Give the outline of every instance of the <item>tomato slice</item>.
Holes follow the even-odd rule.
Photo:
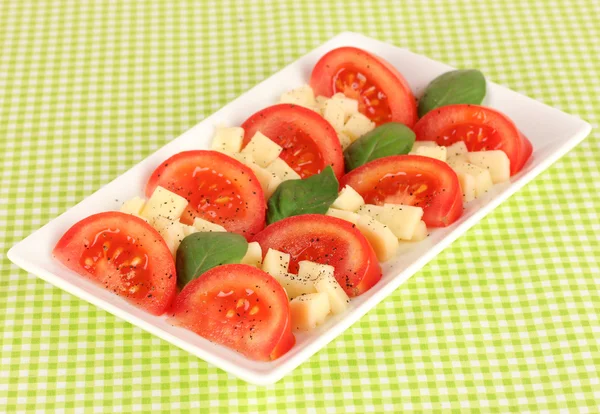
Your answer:
[[[255,133],[259,131],[283,148],[280,158],[282,159],[303,178],[319,173],[328,165],[331,165],[338,179],[343,175],[344,171],[343,151],[334,128],[327,121],[314,111],[297,105],[289,104],[279,104],[264,109],[254,114],[242,124],[245,134],[243,142],[244,147],[248,144]]]
[[[490,108],[477,105],[461,104],[440,107],[431,111],[418,121],[414,128],[417,140],[435,141],[440,145],[447,146],[459,141],[464,141],[469,151],[501,150],[506,153],[510,161],[511,176],[520,171],[531,155],[532,150],[531,143],[518,130],[512,121],[503,114]]]
[[[463,207],[460,185],[456,174],[448,164],[432,158],[414,155],[400,155],[377,159],[358,168],[345,175],[340,182],[340,188],[350,184],[364,199],[366,203],[380,205],[386,203],[412,205],[422,207],[424,211],[423,219],[428,226],[437,227],[444,227],[450,225],[462,215]]]
[[[306,260],[331,265],[335,268],[335,275],[336,279],[349,296],[357,296],[368,290],[381,278],[382,272],[375,253],[367,240],[353,224],[337,218],[314,214],[306,214],[287,218],[270,225],[253,238],[261,245],[263,256],[270,248],[290,254],[291,258],[289,271],[297,274],[299,261]]]
[[[269,360],[279,358],[295,345],[295,338],[291,331],[290,314],[287,296],[281,285],[270,275],[252,266],[246,265],[232,264],[219,266],[208,271],[198,278],[187,284],[178,296],[173,306],[173,317],[171,321],[217,343],[231,348],[255,360]]]
[[[106,212],[87,217],[71,227],[58,242],[53,251],[54,257],[71,270],[96,282],[139,307],[155,315],[161,315],[169,306],[176,295],[176,270],[174,261],[169,249],[158,232],[143,220],[128,214],[117,212]]]
[[[153,173],[146,186],[146,195],[150,197],[155,188],[159,185],[187,199],[189,204],[181,219],[185,224],[192,224],[195,217],[199,217],[222,226],[228,231],[240,234],[248,239],[264,228],[266,207],[262,189],[258,180],[250,168],[227,155],[214,151],[197,150],[178,153],[161,164]]]
[[[310,84],[316,96],[330,97],[336,93],[340,92],[350,98],[358,100],[359,104],[359,111],[368,117],[378,125],[388,122],[399,122],[411,127],[417,122],[417,108],[415,98],[405,78],[388,62],[381,58],[363,50],[352,47],[343,47],[330,51],[319,60],[313,69],[310,80]]]

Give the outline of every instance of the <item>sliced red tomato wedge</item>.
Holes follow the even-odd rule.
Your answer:
[[[440,145],[447,146],[459,141],[464,141],[469,151],[501,150],[506,153],[510,161],[511,175],[515,174],[521,170],[531,155],[532,149],[530,141],[523,135],[519,131],[512,121],[503,114],[490,108],[477,105],[458,104],[440,107],[429,112],[420,119],[414,127],[417,141],[435,141]]]
[[[456,174],[447,163],[428,157],[413,155],[401,155],[382,158],[370,162],[352,171],[344,176],[340,182],[340,188],[350,184],[364,199],[366,203],[380,205],[387,203],[394,204],[401,204],[422,207],[424,211],[423,219],[428,226],[435,227],[444,227],[450,225],[462,215],[463,207],[460,185]]]
[[[196,217],[221,225],[228,231],[240,234],[249,239],[264,227],[266,206],[260,183],[251,169],[231,157],[215,151],[198,150],[182,152],[173,156],[161,164],[153,173],[146,186],[146,195],[150,197],[158,185],[187,199],[189,204],[181,219],[183,223],[192,224]]]
[[[335,269],[335,275],[336,279],[349,296],[356,296],[365,292],[380,280],[382,272],[375,253],[367,240],[353,224],[340,219],[323,215],[307,214],[287,218],[270,225],[253,238],[261,245],[263,256],[270,248],[290,254],[291,258],[289,271],[297,274],[299,261],[308,260],[318,263],[332,265]]]
[[[343,151],[336,133],[332,125],[314,111],[297,105],[289,104],[279,104],[264,109],[254,114],[242,124],[245,134],[243,142],[244,147],[248,144],[256,132],[260,132],[283,148],[279,157],[303,178],[319,173],[327,166],[331,165],[338,179],[343,175],[344,171]]]
[[[233,349],[255,360],[267,361],[278,358],[292,348],[295,343],[295,338],[291,331],[290,314],[287,295],[281,285],[270,275],[252,266],[246,265],[233,264],[218,266],[211,269],[198,278],[188,283],[177,297],[172,309],[173,315],[172,322],[188,329],[209,340]]]
[[[352,47],[343,47],[330,51],[319,60],[313,69],[310,80],[310,84],[316,96],[330,97],[339,92],[350,98],[358,100],[359,104],[359,111],[378,125],[388,122],[399,122],[411,127],[417,122],[417,108],[415,98],[406,80],[390,63],[381,58],[363,50]]]
[[[71,227],[58,242],[53,251],[54,257],[71,270],[98,283],[116,294],[125,298],[135,305],[155,315],[163,314],[170,305],[176,294],[176,270],[174,261],[169,249],[158,232],[143,220],[128,214],[117,212],[106,212],[87,217]]]

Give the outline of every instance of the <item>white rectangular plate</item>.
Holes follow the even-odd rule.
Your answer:
[[[117,210],[121,205],[114,200],[124,200],[143,193],[143,189],[150,174],[163,160],[180,151],[209,148],[216,124],[238,125],[258,109],[277,103],[281,93],[294,87],[307,83],[313,65],[328,51],[341,46],[356,46],[374,53],[386,59],[402,73],[417,95],[433,78],[453,68],[446,65],[397,47],[353,33],[342,33],[304,56],[250,90],[154,153],[125,173],[17,244],[8,253],[8,257],[19,266],[60,288],[105,310],[189,352],[246,381],[256,384],[267,384],[276,382],[344,331],[479,220],[585,138],[591,130],[590,124],[493,83],[489,83],[486,104],[507,114],[531,141],[534,149],[533,156],[523,170],[508,183],[498,185],[485,197],[469,204],[460,220],[448,228],[434,230],[426,240],[402,249],[398,257],[383,266],[383,278],[376,286],[361,296],[352,300],[349,310],[328,320],[323,326],[310,333],[297,335],[297,343],[293,349],[275,362],[254,362],[235,352],[210,342],[184,329],[171,326],[164,317],[155,317],[129,304],[124,300],[66,269],[52,258],[51,251],[58,239],[73,224],[91,214],[108,210]]]

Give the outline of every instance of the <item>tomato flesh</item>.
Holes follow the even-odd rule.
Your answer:
[[[185,286],[173,305],[173,323],[191,330],[212,341],[227,346],[255,360],[268,360],[275,359],[286,353],[295,344],[295,338],[291,331],[290,314],[287,296],[279,283],[268,274],[252,266],[235,264],[218,266],[208,271]]]
[[[344,171],[343,152],[335,131],[331,124],[314,111],[297,105],[289,104],[279,104],[264,109],[254,114],[241,125],[245,132],[243,143],[244,147],[249,143],[255,133],[259,131],[283,148],[280,157],[295,171],[303,178],[319,173],[328,165],[331,165],[338,179],[342,176]]]
[[[520,133],[512,121],[501,113],[493,109],[477,105],[458,104],[441,107],[431,111],[418,121],[414,128],[417,140],[426,141],[435,141],[440,145],[447,146],[459,141],[464,141],[469,151],[503,150],[510,160],[511,176],[520,171],[531,155],[532,151],[531,143]]]
[[[238,233],[249,239],[253,235],[264,228],[266,206],[262,189],[258,180],[250,168],[230,157],[219,152],[198,150],[182,152],[173,156],[160,165],[153,173],[146,186],[146,195],[150,197],[155,188],[159,185],[185,198],[189,203],[181,219],[182,223],[191,224],[198,217],[223,226],[228,231]]]
[[[340,92],[346,96],[359,101],[359,111],[368,117],[378,125],[392,121],[392,116],[387,97],[383,91],[360,71],[347,68],[343,68],[333,77],[333,88],[334,94]]]
[[[343,47],[333,50],[324,55],[314,67],[311,75],[310,84],[316,96],[330,97],[339,91],[349,98],[356,99],[359,103],[359,111],[378,125],[388,122],[400,122],[410,127],[414,125],[417,120],[417,108],[415,98],[408,84],[402,75],[388,62],[381,58],[363,50],[352,47]]]
[[[306,260],[334,266],[336,279],[349,296],[357,296],[371,288],[381,277],[382,272],[376,256],[372,248],[364,236],[349,222],[329,216],[309,214],[290,217],[272,224],[255,236],[253,240],[259,243],[264,254],[271,248],[291,255],[289,271],[297,274],[299,261]]]
[[[364,199],[366,203],[371,204],[382,205],[386,203],[411,205],[423,208],[424,212],[423,219],[428,226],[437,227],[444,227],[453,223],[462,215],[462,197],[459,183],[455,172],[445,163],[432,158],[414,155],[400,155],[377,159],[358,168],[345,175],[340,182],[340,188],[350,184]]]
[[[162,237],[146,222],[134,216],[117,212],[107,212],[91,216],[77,223],[66,232],[56,245],[53,254],[66,267],[100,284],[109,290],[151,313],[158,315],[164,313],[176,294],[176,277],[174,260]]]

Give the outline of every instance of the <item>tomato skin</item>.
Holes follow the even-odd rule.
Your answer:
[[[531,155],[532,149],[531,144],[520,132],[512,121],[506,116],[498,111],[484,106],[467,104],[455,104],[437,108],[427,113],[424,117],[420,119],[414,127],[417,141],[435,141],[440,145],[446,146],[458,141],[464,141],[469,151],[479,151],[500,149],[506,153],[510,161],[511,176],[520,171]],[[478,136],[475,131],[481,131],[482,135]]]
[[[60,239],[53,250],[53,256],[69,269],[101,285],[119,295],[135,305],[155,315],[161,315],[168,309],[176,294],[176,270],[174,260],[161,235],[142,219],[128,214],[117,212],[105,212],[90,216],[73,225]],[[139,297],[119,288],[127,285],[122,278],[122,274],[110,266],[110,261],[98,260],[98,269],[96,273],[85,268],[81,262],[84,256],[90,256],[92,247],[90,240],[94,240],[97,234],[105,234],[107,229],[112,230],[119,229],[119,238],[130,237],[136,240],[135,244],[128,245],[121,242],[114,246],[110,246],[110,254],[120,247],[125,251],[120,256],[146,253],[148,258],[147,266],[148,272],[140,268],[141,276],[147,274],[149,278],[142,278],[140,285],[146,294]],[[109,235],[106,239],[110,243],[116,240]],[[113,264],[116,265],[118,258],[113,254]],[[128,266],[120,264],[126,270]]]
[[[155,170],[148,181],[145,192],[147,197],[151,196],[157,186],[161,186],[187,199],[190,203],[180,221],[191,225],[195,216],[223,226],[228,231],[240,234],[248,239],[265,227],[265,221],[266,205],[262,189],[258,180],[252,170],[240,162],[224,154],[214,151],[196,150],[182,152],[174,155],[159,165]],[[220,183],[212,197],[202,196],[208,192],[207,187],[199,188],[206,183],[211,185],[222,178],[230,183]],[[237,204],[219,205],[214,201],[220,196],[219,191],[225,196],[231,196]],[[210,171],[211,175],[199,184],[195,179],[197,168]],[[200,212],[194,204],[203,208]]]
[[[243,148],[249,143],[255,133],[259,131],[284,148],[280,156],[285,161],[303,178],[321,172],[327,165],[331,165],[338,180],[344,173],[343,151],[336,133],[331,124],[314,111],[294,104],[277,104],[258,111],[247,119],[241,126],[245,132],[243,143]],[[309,171],[305,171],[297,162],[297,157],[293,153],[304,148],[308,148],[308,156],[317,151],[319,160],[314,160]],[[302,141],[295,142],[295,135],[302,135]]]
[[[423,221],[430,227],[445,227],[453,223],[461,216],[463,211],[462,196],[458,179],[455,173],[447,163],[432,158],[415,155],[401,155],[386,157],[374,160],[355,169],[344,176],[340,182],[340,189],[349,184],[364,198],[366,203],[380,205],[385,203],[417,205],[423,208],[424,212]],[[417,196],[421,189],[422,183],[426,186],[421,195]],[[389,187],[396,187],[393,192],[385,192]]]
[[[317,62],[311,74],[310,85],[313,89],[315,96],[321,96],[330,97],[337,92],[334,79],[344,69],[363,74],[370,82],[386,95],[390,113],[388,120],[374,119],[368,111],[363,107],[361,112],[375,121],[378,126],[386,122],[399,122],[411,127],[416,123],[418,118],[416,100],[407,81],[391,64],[380,57],[358,48],[352,47],[340,47],[327,53]],[[360,97],[358,93],[345,93],[348,97],[364,102],[365,96],[361,90]]]
[[[209,270],[200,277],[188,283],[177,297],[173,305],[171,323],[186,328],[211,341],[231,348],[254,360],[266,361],[278,358],[291,349],[296,342],[291,330],[290,313],[287,295],[282,287],[272,276],[252,266],[240,264],[232,264],[218,266]],[[253,314],[253,307],[260,310]]]
[[[336,279],[349,296],[357,296],[367,291],[380,280],[382,273],[381,268],[372,247],[366,239],[352,223],[333,217],[316,214],[307,214],[287,218],[271,224],[252,239],[260,244],[264,256],[270,248],[290,254],[291,258],[289,272],[296,273],[298,269],[298,261],[307,260],[334,266]]]

